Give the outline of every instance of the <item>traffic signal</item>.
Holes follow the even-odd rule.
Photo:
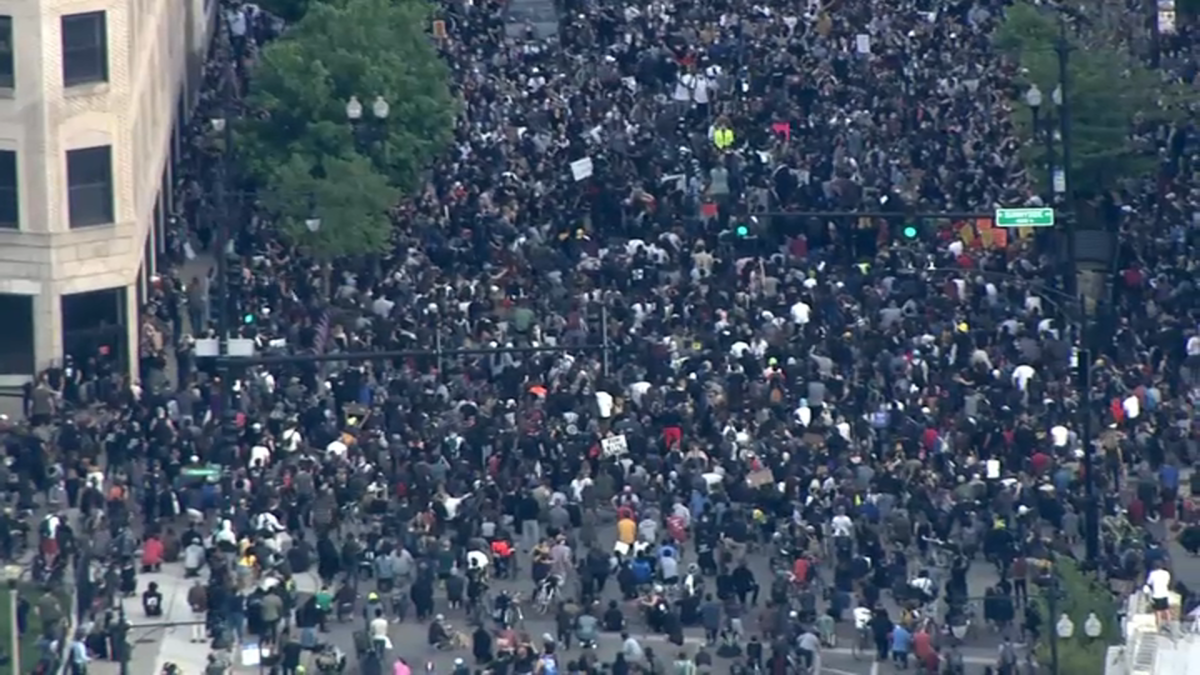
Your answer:
[[[903,237],[907,240],[915,240],[919,235],[918,228],[911,224],[907,224],[902,228],[902,233]]]
[[[744,223],[739,223],[735,229],[735,235],[739,238],[746,238],[750,236],[750,228]]]

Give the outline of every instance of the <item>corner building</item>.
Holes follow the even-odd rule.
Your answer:
[[[182,154],[182,137],[198,91],[218,0],[0,0],[0,386],[17,386],[41,370],[62,363],[66,353],[85,358],[103,348],[128,372],[137,362],[139,307],[154,274],[157,256],[165,250],[165,233],[172,205],[173,168]]]

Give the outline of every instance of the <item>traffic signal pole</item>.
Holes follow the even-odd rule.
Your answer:
[[[238,293],[233,277],[241,278],[240,265],[230,265],[233,220],[241,215],[231,210],[228,195],[232,175],[233,129],[235,114],[233,95],[234,78],[232,46],[224,24],[222,12],[217,12],[217,26],[218,44],[225,60],[222,91],[223,147],[218,167],[219,175],[216,187],[216,213],[218,224],[217,276],[218,280],[217,311],[218,349],[221,356],[229,356],[232,333],[231,314],[237,306],[236,298]],[[236,450],[239,433],[237,426],[234,396],[234,385],[237,376],[233,365],[227,365],[223,368],[218,367],[221,391],[221,443],[231,457]]]

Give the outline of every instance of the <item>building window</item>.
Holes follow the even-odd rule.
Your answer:
[[[114,223],[114,212],[111,146],[101,146],[67,151],[67,167],[69,210],[69,221],[72,228]]]
[[[17,161],[16,151],[0,151],[0,229],[19,229],[19,199]]]
[[[108,81],[108,61],[106,15],[103,11],[63,16],[61,22],[63,65],[63,80],[66,87]]]
[[[12,19],[10,16],[0,16],[0,88],[6,88],[11,89],[15,87],[15,70]]]

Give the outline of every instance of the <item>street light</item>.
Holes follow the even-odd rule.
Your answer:
[[[351,96],[345,107],[347,117],[352,121],[357,121],[362,118],[363,110],[363,106],[356,96]]]
[[[357,122],[364,118],[364,106],[357,96],[351,96],[346,104],[345,109],[347,117],[352,122]],[[371,112],[374,119],[382,121],[386,119],[390,113],[390,104],[381,96],[376,96],[371,107]]]
[[[10,628],[11,673],[21,673],[20,634],[18,627],[18,619],[19,597],[18,583],[21,573],[20,565],[5,565],[0,573],[2,573],[8,589],[9,603],[7,609]]]
[[[1070,639],[1074,634],[1075,627],[1073,622],[1065,612],[1061,614],[1055,627],[1058,638],[1063,640]]]
[[[1042,93],[1036,84],[1033,84],[1025,95],[1025,100],[1032,110],[1036,120],[1036,118],[1039,110],[1043,102],[1043,98]]]
[[[381,96],[376,96],[376,97],[372,106],[372,112],[376,119],[383,120],[389,116],[390,110],[390,106],[386,100]]]

